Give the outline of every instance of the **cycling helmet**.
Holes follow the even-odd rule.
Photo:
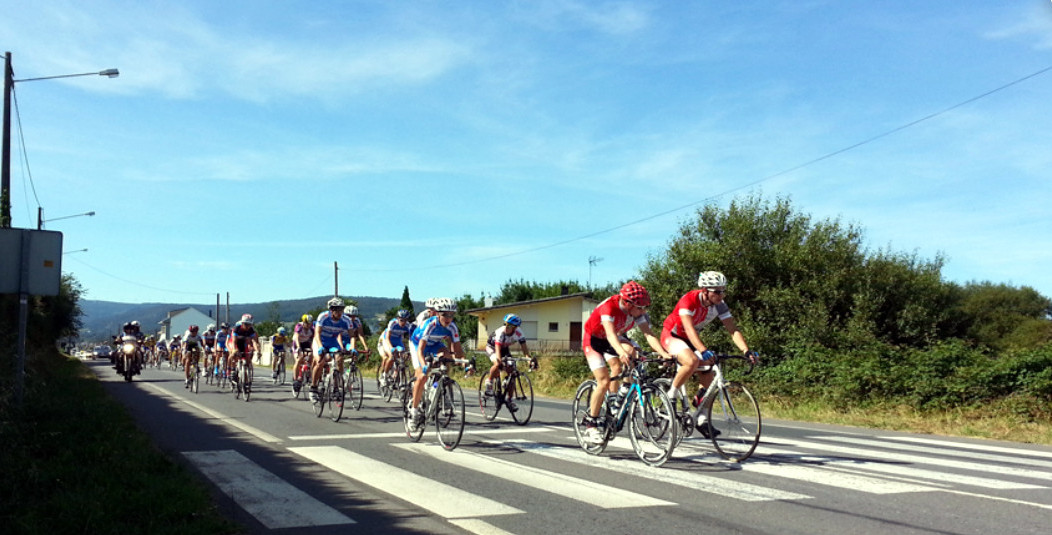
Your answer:
[[[190,325],[189,328],[189,332],[196,334],[199,330],[199,326],[197,325]]]
[[[283,336],[285,335],[287,331],[286,331],[285,327],[279,327],[277,331],[278,334]]]
[[[643,307],[649,306],[651,301],[648,291],[641,285],[634,281],[628,281],[620,290],[619,295],[624,299],[630,300],[638,306]]]
[[[301,317],[301,321],[304,323],[309,323],[313,321],[313,317],[309,314],[305,314]]]
[[[349,305],[351,306],[346,307],[346,313],[351,316],[355,316],[359,315],[359,312],[357,307],[353,305]]]
[[[134,326],[132,322],[127,322],[122,326],[122,330],[126,331],[134,328]]]
[[[702,288],[721,288],[727,286],[727,279],[724,274],[716,271],[706,271],[699,274],[697,285]]]
[[[505,324],[512,325],[517,327],[521,325],[522,321],[517,315],[510,313],[504,316],[503,321]]]
[[[402,319],[409,319],[411,315],[409,311],[404,309],[401,309],[397,311],[396,317]]]
[[[131,326],[138,329],[141,326],[139,321],[135,320],[134,319],[131,323]]]
[[[224,322],[220,325],[221,330],[222,329],[229,329],[230,327],[228,323]]]
[[[425,302],[425,308],[431,309],[435,309],[435,303],[437,299],[435,298],[428,298]]]
[[[434,307],[436,311],[441,312],[457,312],[457,305],[452,299],[448,298],[435,298],[434,303]]]
[[[254,324],[253,323],[253,316],[250,314],[245,313],[241,318],[241,319],[240,323],[250,325]]]
[[[327,308],[332,309],[337,308],[342,309],[346,306],[343,300],[338,297],[334,297],[327,302]]]
[[[214,323],[207,325],[207,331],[212,332],[213,332],[216,330],[216,326]]]

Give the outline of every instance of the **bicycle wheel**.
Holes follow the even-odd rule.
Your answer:
[[[465,423],[465,404],[462,390],[458,383],[450,378],[445,378],[442,384],[436,400],[438,405],[435,409],[435,420],[439,441],[446,450],[453,450],[458,446],[461,440]]]
[[[608,434],[604,433],[603,438],[600,442],[593,442],[588,440],[585,436],[585,431],[584,418],[588,416],[591,397],[593,392],[597,386],[595,379],[590,379],[583,382],[577,390],[572,405],[572,418],[574,433],[580,447],[589,454],[596,455],[600,454],[605,448],[608,442]],[[600,419],[604,417],[601,412]]]
[[[761,416],[758,404],[746,387],[740,383],[730,382],[719,392],[707,410],[708,422],[714,431],[710,431],[711,439],[717,451],[725,458],[732,461],[741,462],[750,457],[758,444],[761,433]]]
[[[387,401],[391,400],[390,399],[390,386],[386,386],[382,385],[381,379],[385,376],[381,366],[377,368],[376,375],[376,387],[377,393]],[[381,362],[382,365],[382,359]]]
[[[676,410],[676,420],[678,424],[678,432],[676,438],[676,446],[678,446],[683,440],[691,435],[694,429],[694,419],[690,412],[690,408],[687,404],[686,400],[681,399],[678,401],[669,398]],[[654,387],[666,392],[671,388],[672,380],[668,378],[660,378],[653,381]]]
[[[312,405],[316,417],[320,417],[324,411],[328,400],[328,394],[331,388],[331,374],[327,372],[322,379],[318,389],[318,401]]]
[[[527,424],[531,418],[534,404],[534,397],[531,379],[526,374],[517,373],[509,380],[509,386],[514,389],[514,394],[510,396],[517,406],[515,411],[510,411],[513,420],[520,426]],[[505,396],[509,396],[505,390]]]
[[[347,395],[347,401],[354,410],[360,410],[363,404],[364,394],[364,379],[359,369],[355,366],[348,370],[345,386]]]
[[[280,359],[277,363],[276,371],[273,381],[275,385],[283,385],[285,381],[285,365],[284,358],[280,356]]]
[[[413,442],[419,442],[426,427],[426,422],[418,427],[415,431],[411,430],[410,422],[411,418],[412,394],[412,390],[413,380],[402,392],[401,401],[402,406],[404,427],[407,435]],[[425,399],[421,400],[420,410],[424,411],[426,415],[427,406],[426,395]]]
[[[196,394],[199,392],[200,376],[200,370],[196,365],[195,368],[192,372],[191,379],[191,386],[190,390]]]
[[[489,376],[484,374],[480,377],[478,389],[478,402],[482,416],[488,421],[493,421],[500,409],[500,404],[496,395],[496,390],[500,385],[494,385],[494,391],[493,395],[487,396],[485,392],[485,383]]]
[[[338,373],[332,373],[331,390],[329,387],[329,381],[326,382],[327,399],[327,403],[330,419],[334,422],[338,422],[343,414],[345,402],[343,381],[343,377]]]
[[[399,379],[398,372],[395,366],[391,366],[393,367],[385,373],[378,371],[378,383],[381,373],[386,377],[386,386],[380,387],[380,392],[383,399],[388,402],[391,400],[394,395],[399,389]]]
[[[243,395],[243,400],[247,403],[250,399],[253,375],[251,366],[243,361],[240,367],[239,386]]]
[[[675,408],[665,392],[658,388],[649,385],[643,387],[641,399],[635,395],[630,398],[631,408],[629,417],[630,439],[637,456],[647,464],[653,466],[660,466],[669,459],[676,445],[679,430]]]

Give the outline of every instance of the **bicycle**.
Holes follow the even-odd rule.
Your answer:
[[[273,375],[273,381],[275,385],[284,385],[286,377],[285,350],[283,350],[272,352],[272,359],[277,359]]]
[[[183,365],[187,368],[192,365],[194,367],[189,378],[188,388],[194,393],[198,393],[199,387],[199,374],[200,370],[199,366],[200,352],[200,348],[188,348],[184,353],[188,362]]]
[[[250,399],[254,370],[251,361],[253,356],[240,353],[236,359],[236,366],[230,379],[232,389],[235,394],[235,399],[242,399],[247,403]]]
[[[637,456],[645,463],[652,466],[660,466],[668,460],[679,441],[679,426],[675,425],[677,414],[673,405],[665,393],[648,374],[646,366],[647,362],[665,362],[665,359],[653,358],[648,354],[637,357],[635,365],[610,380],[631,378],[631,384],[623,384],[621,390],[626,391],[622,401],[620,394],[607,393],[596,422],[601,434],[600,442],[588,441],[585,436],[584,418],[588,416],[591,396],[597,385],[596,379],[585,380],[578,388],[572,406],[572,413],[574,433],[581,448],[593,456],[603,452],[610,441],[628,424],[630,441]]]
[[[717,452],[726,459],[737,462],[742,462],[750,457],[759,443],[762,426],[762,419],[758,402],[745,386],[738,382],[725,380],[721,365],[722,360],[744,359],[749,366],[744,375],[750,374],[755,365],[742,355],[716,354],[710,363],[702,364],[715,374],[712,382],[704,392],[700,384],[692,400],[693,410],[687,410],[685,399],[677,409],[677,420],[681,440],[690,436],[696,429],[712,442]],[[659,379],[658,383],[667,391],[671,384],[670,379]]]
[[[345,359],[344,374],[344,378],[343,385],[346,391],[344,400],[350,403],[356,411],[361,409],[363,403],[364,393],[364,380],[361,371],[358,366],[357,361],[358,352],[352,350],[349,357]]]
[[[487,373],[483,373],[480,378],[478,390],[479,404],[482,415],[488,421],[494,421],[502,406],[507,406],[512,419],[520,426],[527,424],[531,417],[534,406],[534,396],[531,378],[519,370],[516,363],[521,360],[530,362],[530,369],[534,369],[535,364],[533,360],[523,357],[504,356],[501,361],[506,374],[502,380],[495,381],[492,385],[492,392],[487,394],[486,389]]]
[[[336,368],[333,364],[334,358],[339,358],[346,353],[336,348],[329,348],[329,357],[324,364],[322,380],[318,393],[317,401],[313,405],[315,416],[320,418],[326,407],[328,407],[330,419],[334,422],[338,422],[342,416],[344,407],[344,394],[343,375],[337,372]]]
[[[419,442],[429,421],[434,423],[440,444],[447,450],[451,451],[457,447],[461,441],[465,422],[465,404],[462,390],[458,383],[449,375],[447,364],[465,364],[469,361],[445,357],[438,357],[433,360],[424,379],[427,383],[419,406],[424,416],[422,424],[413,431],[412,426],[412,391],[416,378],[411,379],[408,386],[402,393],[403,422],[407,436],[414,442]]]
[[[190,390],[195,394],[199,393],[200,377],[201,373],[201,369],[199,365],[195,362],[191,377]]]
[[[392,352],[392,363],[390,369],[385,372],[378,370],[377,377],[377,387],[378,391],[385,401],[389,402],[396,392],[401,392],[409,385],[409,372],[407,368],[406,360],[408,356],[405,351],[401,346],[396,346]],[[380,380],[385,377],[385,381]]]
[[[292,392],[294,398],[298,399],[303,391],[302,387],[305,382],[309,384],[311,380],[311,370],[313,359],[313,353],[310,347],[300,347],[299,352],[303,362],[298,369],[293,370],[294,374],[293,380],[291,384]]]

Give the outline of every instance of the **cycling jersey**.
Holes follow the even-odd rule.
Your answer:
[[[602,325],[602,321],[609,321],[613,323],[615,334],[620,336],[626,333],[634,327],[649,324],[649,316],[645,313],[636,318],[621,309],[621,295],[614,295],[601,302],[591,314],[584,325],[583,340],[584,347],[591,347],[591,338],[606,339],[606,333]]]
[[[348,334],[352,327],[351,319],[346,315],[342,315],[337,319],[333,317],[328,310],[319,315],[315,323],[315,328],[318,332],[320,341],[323,349],[327,350],[334,347],[338,347],[338,342],[337,338],[342,334]]]
[[[425,310],[419,313],[416,318],[414,323],[418,326],[422,326],[427,320],[436,314],[429,309],[425,309]]]
[[[246,353],[249,346],[248,343],[250,339],[257,335],[252,324],[244,324],[238,321],[231,330],[230,338],[234,343],[236,348],[239,352]]]
[[[508,334],[505,327],[501,327],[491,334],[487,342],[487,349],[495,349],[495,346],[499,344],[503,347],[509,347],[513,342],[526,343],[526,338],[520,328],[516,327],[512,333]]]
[[[410,338],[413,348],[417,347],[421,340],[425,340],[425,355],[433,355],[438,351],[445,347],[443,341],[448,338],[454,343],[459,343],[460,339],[459,330],[454,322],[451,322],[448,327],[444,327],[439,320],[438,316],[433,316],[425,321],[424,325],[416,328]]]
[[[284,349],[286,343],[289,338],[285,336],[276,334],[271,337],[271,342],[272,348],[277,349]]]
[[[686,335],[683,331],[681,320],[682,315],[691,317],[695,330],[699,330],[718,317],[724,320],[732,317],[729,307],[722,301],[715,305],[706,307],[701,302],[701,289],[689,291],[680,299],[672,311],[665,319],[663,323],[663,333],[667,332],[673,336],[686,340]]]
[[[301,344],[308,343],[313,339],[314,333],[314,329],[313,324],[301,322],[294,327],[294,334],[292,338]]]
[[[204,343],[205,347],[210,348],[214,348],[216,344],[217,336],[215,332],[206,331],[202,336]]]
[[[381,336],[387,335],[392,347],[405,345],[403,339],[408,337],[412,333],[413,325],[407,322],[404,326],[399,324],[397,317],[396,319],[391,320],[384,332]]]
[[[226,342],[229,337],[229,333],[226,331],[218,331],[216,338],[216,344],[219,349],[224,350],[226,349]]]
[[[194,335],[187,331],[184,335],[183,342],[188,349],[192,349],[203,343],[203,338],[199,335]]]

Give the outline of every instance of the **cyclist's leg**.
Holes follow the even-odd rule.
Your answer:
[[[608,369],[607,362],[610,356],[606,355],[602,355],[590,346],[585,348],[586,358],[597,384],[591,396],[588,415],[592,418],[599,416],[604,397],[610,386],[611,369]],[[617,361],[616,356],[612,360]]]
[[[488,357],[491,362],[491,366],[487,373],[485,390],[487,394],[493,394],[493,381],[499,381],[500,377],[501,360],[499,356],[492,347],[486,346],[486,352]]]

